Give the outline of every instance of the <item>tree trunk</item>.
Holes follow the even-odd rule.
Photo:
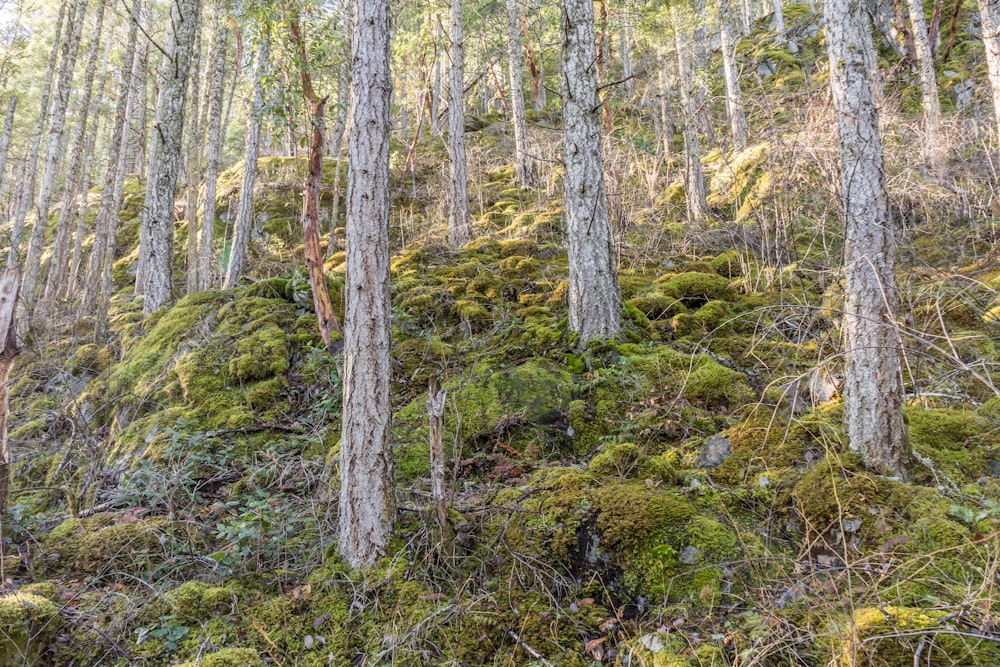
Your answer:
[[[352,39],[350,115],[349,165],[347,196],[344,359],[338,550],[343,558],[352,568],[368,568],[384,555],[392,532],[394,505],[392,483],[390,382],[391,378],[389,260],[389,178],[390,99],[389,0],[356,0]]]
[[[734,46],[731,42],[731,14],[729,0],[718,0],[721,48],[723,60],[723,68],[726,90],[726,104],[732,135],[734,151],[742,151],[747,145],[747,126],[738,74],[734,60]]]
[[[593,4],[591,0],[565,0],[562,10],[563,64],[562,86],[565,156],[565,187],[569,264],[569,295],[570,325],[584,343],[593,339],[615,337],[620,331],[621,304],[604,179],[602,141],[596,78]]]
[[[314,307],[324,345],[331,352],[335,350],[332,338],[333,332],[340,332],[340,327],[336,317],[327,284],[320,241],[319,209],[322,172],[325,98],[319,98],[313,88],[307,52],[298,16],[294,16],[289,22],[289,28],[296,51],[304,98],[310,109],[310,119],[312,130],[307,180],[303,192],[303,205],[302,222],[304,237],[305,261],[312,289]]]
[[[189,100],[187,104],[191,121],[186,135],[187,143],[185,154],[187,180],[185,214],[188,230],[186,246],[187,260],[186,293],[192,294],[198,291],[199,285],[198,269],[199,263],[198,239],[199,233],[199,221],[198,212],[199,188],[202,172],[201,166],[204,130],[200,115],[201,106],[206,106],[201,103],[201,78],[200,71],[201,49],[201,29],[196,36],[192,59],[192,72],[189,78]]]
[[[783,15],[782,0],[772,0],[773,14],[771,27],[775,34],[775,41],[780,43],[785,41],[785,25]]]
[[[899,355],[899,336],[894,324],[897,301],[894,270],[895,246],[891,230],[878,116],[871,72],[874,65],[874,52],[866,5],[850,0],[826,0],[825,13],[831,85],[840,145],[842,198],[844,210],[844,248],[845,300],[842,337],[845,360],[844,397],[846,430],[851,450],[857,452],[866,466],[883,474],[907,476],[908,447],[906,429],[902,415],[903,389]]]
[[[91,159],[96,150],[96,141],[101,132],[101,124],[104,116],[105,96],[108,78],[111,48],[114,42],[113,36],[115,32],[116,12],[111,12],[108,35],[102,59],[101,76],[96,98],[97,106],[93,131],[88,133],[84,155],[84,163],[82,169],[82,180],[80,190],[82,194],[80,205],[76,213],[76,226],[68,274],[59,296],[71,298],[77,294],[79,272],[82,254],[82,246],[86,223],[86,213],[88,206],[88,195],[93,172]]]
[[[154,143],[155,162],[151,162],[148,170],[149,178],[144,205],[143,226],[145,230],[146,246],[140,248],[140,254],[145,256],[144,297],[143,314],[147,316],[163,307],[172,297],[173,267],[174,207],[181,150],[187,87],[192,51],[198,29],[200,10],[200,0],[179,0],[171,7],[172,41],[171,57],[165,62],[156,114],[157,122]]]
[[[745,38],[751,34],[753,22],[756,20],[753,0],[741,0],[741,36]]]
[[[979,6],[982,24],[982,37],[985,49],[996,124],[995,131],[1000,135],[1000,0],[979,0]]]
[[[8,104],[2,137],[0,137],[0,196],[2,196],[3,189],[3,185],[5,178],[7,157],[9,149],[14,117],[17,101],[17,94],[11,94],[8,100]]]
[[[35,220],[30,238],[21,287],[22,308],[19,313],[19,330],[26,333],[29,329],[35,306],[35,294],[48,224],[48,214],[60,160],[65,149],[63,141],[66,114],[69,102],[70,92],[88,0],[77,0],[63,47],[61,62],[50,116],[45,158],[36,205]]]
[[[521,13],[521,20],[523,43],[528,61],[529,71],[532,79],[533,107],[535,111],[542,111],[545,106],[545,93],[544,84],[541,79],[540,70],[536,61],[531,44],[527,20],[524,13]]]
[[[941,114],[933,58],[922,0],[908,0],[917,63],[922,92],[923,128],[923,150],[925,159],[935,174],[940,176],[944,173],[946,157],[941,132]]]
[[[12,459],[8,435],[9,397],[8,381],[14,358],[18,352],[15,331],[15,320],[20,278],[18,268],[6,270],[0,282],[0,347],[0,410],[0,516],[5,515],[6,511]]]
[[[71,0],[63,0],[58,16],[52,48],[50,52],[39,104],[39,113],[33,133],[31,146],[27,153],[27,161],[25,165],[11,233],[10,246],[6,268],[18,267],[21,261],[20,254],[21,241],[28,211],[32,203],[37,172],[41,140],[48,118],[52,83],[54,78],[61,41],[62,29]]]
[[[622,73],[626,94],[630,98],[634,95],[635,87],[632,52],[633,44],[633,35],[630,14],[624,12],[618,17],[621,24],[621,51]]]
[[[696,109],[694,90],[694,79],[687,44],[690,40],[682,31],[676,12],[673,12],[681,101],[683,107],[684,127],[683,133],[685,152],[685,187],[688,223],[692,225],[701,225],[708,216],[705,187],[702,170],[698,137]]]
[[[442,28],[440,17],[436,17],[435,48],[435,60],[433,74],[433,83],[430,114],[432,119],[431,126],[431,131],[434,136],[442,136],[443,130],[443,124],[440,118],[441,83],[442,75],[441,77],[442,62],[444,58]]]
[[[448,506],[445,482],[445,461],[443,445],[444,416],[447,392],[439,387],[437,380],[433,377],[429,383],[427,407],[429,422],[429,449],[432,503],[435,517],[441,536],[441,551],[446,554],[452,553],[453,536],[450,523],[448,519]]]
[[[535,182],[535,165],[529,154],[526,115],[524,103],[522,72],[522,51],[520,35],[520,11],[517,0],[506,0],[507,10],[507,37],[511,103],[515,145],[515,171],[517,184],[523,187],[529,187]]]
[[[461,247],[470,241],[472,236],[471,217],[468,204],[468,180],[464,128],[464,43],[462,19],[462,0],[451,0],[450,15],[450,53],[449,86],[449,106],[448,110],[449,132],[450,173],[451,183],[449,206],[448,238],[451,247]]]
[[[126,144],[126,174],[135,173],[145,177],[147,173],[146,149],[147,143],[147,117],[148,113],[147,94],[149,62],[149,42],[143,38],[137,45],[137,55],[139,63],[135,85],[136,91],[133,95],[133,105],[129,112],[131,123],[125,138]],[[146,18],[145,14],[137,19],[141,25]]]
[[[670,82],[669,68],[666,54],[661,49],[657,49],[656,59],[658,86],[658,100],[657,116],[660,126],[660,133],[658,139],[657,154],[663,162],[670,163],[671,145],[674,137],[673,126],[670,110],[670,93],[672,89]]]
[[[213,41],[212,72],[208,118],[208,143],[205,176],[203,215],[201,230],[198,277],[198,289],[202,290],[209,289],[214,283],[214,255],[213,251],[217,180],[222,147],[222,134],[223,98],[225,91],[225,72],[228,37],[228,30],[221,10],[217,8]]]
[[[83,178],[85,153],[87,145],[87,131],[92,102],[93,85],[102,33],[105,4],[104,0],[98,0],[94,29],[90,43],[84,79],[83,92],[71,153],[59,214],[56,236],[52,249],[52,254],[42,302],[47,308],[53,303],[58,293],[63,287],[66,279],[67,263],[70,246],[72,225],[76,209],[75,204],[80,191]],[[82,196],[86,199],[86,191]]]
[[[264,102],[264,94],[262,80],[267,72],[270,50],[269,35],[261,35],[253,77],[253,97],[250,115],[247,124],[244,167],[244,171],[228,265],[223,285],[228,290],[237,285],[245,270],[250,230],[253,223],[253,192],[256,175]]]

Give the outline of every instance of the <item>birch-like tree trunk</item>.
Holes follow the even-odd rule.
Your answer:
[[[785,32],[786,30],[783,15],[782,0],[772,0],[773,15],[771,28],[775,33],[775,41],[780,43],[785,41]]]
[[[945,167],[945,153],[941,128],[941,113],[934,64],[934,60],[928,34],[927,22],[921,0],[908,0],[908,7],[911,21],[914,45],[922,94],[923,130],[923,150],[924,156],[933,171],[938,175],[943,174]]]
[[[433,82],[430,113],[431,119],[431,131],[434,136],[441,136],[443,132],[443,124],[440,117],[442,70],[442,62],[444,58],[442,27],[440,17],[436,17],[435,46],[435,60],[433,72]]]
[[[719,21],[720,29],[720,48],[722,52],[724,77],[726,89],[726,104],[732,136],[734,150],[739,151],[743,150],[747,144],[747,126],[738,74],[734,59],[734,45],[731,39],[731,12],[729,0],[718,0]]]
[[[523,66],[520,29],[521,20],[518,0],[506,0],[507,12],[507,38],[512,120],[515,142],[515,174],[518,185],[528,187],[535,182],[535,168],[534,161],[529,154],[526,117],[524,102],[522,70]]]
[[[1000,0],[979,0],[978,4],[980,12],[982,27],[982,39],[984,44],[996,124],[995,130],[1000,136]]]
[[[740,26],[741,32],[741,36],[745,38],[749,36],[752,30],[752,25],[756,18],[753,0],[741,0],[741,21]]]
[[[620,331],[621,303],[605,185],[600,115],[595,64],[594,8],[592,0],[564,0],[561,17],[563,42],[562,56],[563,74],[562,86],[564,131],[566,216],[569,259],[569,298],[570,326],[580,337],[581,342],[616,336]]]
[[[865,465],[881,473],[906,477],[909,457],[907,435],[902,413],[903,388],[899,354],[899,336],[896,325],[895,245],[891,228],[878,115],[873,81],[874,51],[866,5],[852,0],[826,0],[825,14],[831,85],[840,145],[842,198],[844,211],[844,251],[845,299],[842,335],[845,363],[844,398],[846,431],[851,449],[858,453]]]
[[[105,266],[113,263],[113,257],[106,258],[106,254],[113,254],[121,197],[121,185],[124,181],[124,149],[125,133],[128,127],[136,60],[135,54],[138,28],[137,20],[129,21],[129,30],[122,65],[118,98],[112,123],[108,159],[95,226],[94,238],[88,264],[80,311],[81,316],[94,314],[97,310]],[[133,0],[131,17],[138,17],[142,5],[142,0]],[[108,252],[109,245],[112,251]]]
[[[115,40],[111,36],[115,35],[116,13],[111,11],[108,32],[109,37],[106,41],[102,60],[100,80],[96,97],[96,106],[93,131],[87,134],[82,170],[82,178],[80,187],[81,197],[79,206],[76,212],[76,223],[68,272],[58,295],[62,297],[73,297],[77,293],[79,272],[82,255],[82,244],[87,225],[86,216],[88,205],[88,195],[93,172],[91,161],[96,149],[97,138],[101,133],[105,104],[105,95],[108,79],[111,48]]]
[[[221,10],[217,8],[216,13],[213,39],[210,96],[208,114],[208,139],[202,219],[199,254],[198,289],[202,290],[209,289],[214,283],[214,253],[213,249],[216,206],[216,190],[222,146],[222,122],[226,72],[226,58],[229,32]]]
[[[76,209],[75,203],[80,191],[84,168],[83,167],[87,142],[87,131],[91,108],[93,87],[101,41],[105,6],[105,0],[98,0],[95,22],[89,48],[83,86],[83,92],[71,152],[60,208],[56,235],[52,248],[52,253],[42,303],[52,304],[65,281],[70,248],[70,235]]]
[[[236,287],[245,270],[250,232],[253,221],[253,192],[257,169],[257,163],[264,106],[263,79],[267,71],[270,54],[269,35],[262,35],[259,44],[253,76],[253,96],[247,126],[245,149],[244,170],[228,265],[223,285],[227,289]]]
[[[389,261],[389,177],[390,99],[389,0],[356,0],[353,26],[350,108],[349,168],[346,204],[346,254],[342,432],[340,449],[339,554],[353,568],[368,568],[384,555],[392,532],[394,509],[392,482],[390,381],[391,377]]]
[[[7,262],[8,269],[20,266],[21,243],[27,215],[33,201],[42,135],[45,129],[48,118],[52,84],[55,74],[58,56],[62,42],[62,31],[70,5],[70,0],[63,0],[57,20],[54,39],[47,63],[45,78],[40,95],[39,112],[32,135],[31,145],[27,153],[27,160],[21,182],[11,234],[10,247]]]
[[[187,87],[193,47],[198,29],[200,12],[200,0],[178,0],[171,8],[172,41],[171,56],[165,63],[156,113],[156,130],[153,134],[155,161],[150,163],[148,170],[149,178],[144,205],[143,226],[145,230],[146,247],[140,247],[140,253],[145,255],[144,298],[143,313],[147,316],[163,307],[171,298],[173,283],[174,206],[185,113]]]
[[[14,119],[14,115],[18,99],[16,94],[11,94],[8,99],[8,103],[3,133],[0,137],[0,196],[2,196],[5,178],[7,157],[9,149]]]
[[[468,178],[464,123],[465,106],[464,95],[464,46],[462,4],[461,0],[451,0],[450,13],[450,51],[448,124],[449,128],[450,177],[451,183],[449,202],[448,240],[452,247],[461,247],[470,241],[472,236],[471,217],[468,202]]]
[[[72,81],[88,2],[84,0],[77,0],[63,47],[60,66],[49,121],[48,134],[41,181],[36,203],[35,220],[30,238],[21,287],[22,306],[18,314],[20,332],[26,332],[30,326],[35,306],[35,294],[48,224],[48,215],[60,161],[65,149],[63,137]]]
[[[203,128],[200,113],[201,105],[201,76],[200,71],[201,49],[201,29],[196,36],[192,59],[192,71],[189,77],[188,88],[189,99],[187,105],[190,110],[190,121],[186,136],[185,158],[187,175],[185,217],[187,222],[188,231],[186,243],[187,260],[186,293],[190,295],[198,291],[198,279],[199,255],[198,249],[199,231],[198,200],[202,171]]]
[[[677,13],[673,12],[675,39],[678,67],[678,79],[683,110],[684,127],[683,134],[685,153],[685,187],[688,223],[694,225],[700,225],[708,216],[705,185],[702,169],[698,132],[693,73],[687,45],[691,39],[681,28],[681,24]]]

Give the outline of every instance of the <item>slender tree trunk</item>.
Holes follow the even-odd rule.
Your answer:
[[[312,128],[307,180],[303,193],[303,208],[302,221],[304,236],[305,260],[312,289],[314,308],[318,320],[321,336],[327,349],[334,352],[332,334],[340,330],[327,286],[320,243],[319,209],[322,172],[325,98],[319,98],[313,87],[309,66],[308,56],[298,16],[293,16],[289,21],[289,30],[296,50],[301,83],[305,100],[310,109],[310,121]]]
[[[77,0],[63,47],[60,70],[58,75],[49,123],[46,151],[41,182],[36,203],[35,220],[30,238],[21,287],[22,308],[19,313],[19,330],[24,333],[29,329],[35,306],[35,294],[48,224],[48,215],[60,159],[64,152],[63,136],[71,86],[88,2],[84,0]]]
[[[196,36],[192,59],[192,71],[189,77],[189,96],[190,122],[187,133],[186,160],[187,181],[185,214],[188,230],[186,246],[187,252],[187,269],[186,292],[191,295],[199,290],[199,251],[198,246],[199,228],[198,205],[200,184],[202,172],[201,166],[204,130],[200,115],[201,105],[201,78],[200,71],[201,49],[201,29]]]
[[[326,253],[327,258],[331,257],[336,251],[337,247],[336,238],[336,231],[339,221],[340,203],[342,194],[341,179],[341,171],[343,156],[343,141],[346,128],[346,110],[349,100],[349,69],[346,61],[349,57],[348,53],[345,62],[341,67],[338,79],[338,92],[337,119],[332,131],[331,145],[331,152],[335,157],[335,161],[329,235]],[[432,129],[437,120],[432,114]],[[346,33],[349,42],[349,26]]]
[[[689,40],[683,33],[676,13],[674,13],[674,20],[679,80],[684,119],[685,175],[685,189],[687,205],[688,222],[692,225],[700,225],[707,219],[708,211],[698,138],[697,122],[693,75],[687,45]]]
[[[440,118],[441,92],[441,84],[442,78],[441,73],[444,56],[442,28],[440,17],[436,17],[435,48],[435,61],[433,71],[433,83],[430,113],[431,117],[431,131],[434,136],[442,136],[443,130],[443,124]]]
[[[157,159],[148,166],[149,180],[145,198],[143,223],[146,233],[146,244],[139,252],[145,256],[144,301],[143,314],[147,316],[163,307],[172,297],[173,267],[174,208],[186,102],[186,94],[193,46],[197,38],[200,10],[200,0],[179,0],[171,9],[171,16],[173,43],[170,57],[165,64],[157,107],[157,126],[154,135],[154,150]]]
[[[441,548],[446,555],[452,552],[453,537],[450,523],[448,519],[448,506],[445,482],[445,460],[443,446],[444,417],[447,392],[439,387],[437,380],[433,377],[429,383],[427,406],[429,421],[429,444],[432,506],[441,536]]]
[[[894,267],[895,244],[892,236],[878,116],[871,73],[874,66],[874,52],[866,6],[851,0],[826,0],[825,12],[831,86],[839,136],[841,163],[841,182],[845,231],[844,254],[845,300],[842,337],[845,356],[844,402],[846,431],[851,449],[858,453],[865,465],[884,474],[907,476],[908,449],[907,435],[902,413],[903,390],[895,316],[897,301]]]
[[[145,177],[147,173],[146,149],[147,143],[147,119],[148,111],[147,96],[149,61],[149,45],[147,39],[142,39],[137,44],[139,64],[135,86],[136,91],[133,95],[133,106],[129,112],[131,123],[126,138],[126,174],[135,173]],[[148,23],[145,15],[138,18],[139,24]]]
[[[785,32],[786,30],[783,15],[782,0],[772,0],[773,15],[771,28],[776,33],[775,41],[780,43],[785,41]]]
[[[922,92],[923,127],[923,148],[924,156],[934,173],[940,176],[944,171],[946,158],[941,130],[941,114],[933,59],[922,0],[908,0],[915,49]]]
[[[565,155],[565,188],[569,259],[569,295],[570,325],[584,343],[593,339],[615,337],[620,331],[621,304],[604,179],[602,141],[595,64],[594,14],[592,0],[565,0],[562,7],[563,63],[562,89]]]
[[[658,117],[661,128],[658,147],[658,155],[665,162],[669,162],[671,153],[671,145],[674,137],[673,126],[670,110],[670,92],[673,88],[670,84],[669,66],[666,55],[662,49],[658,49],[656,59],[658,74]]]
[[[622,72],[626,94],[630,98],[634,95],[635,87],[632,53],[633,41],[633,35],[630,15],[623,12],[619,17],[621,25],[621,50]]]
[[[731,42],[731,14],[729,0],[718,0],[721,48],[723,60],[723,67],[726,90],[726,104],[732,135],[734,151],[742,151],[747,145],[747,126],[738,74],[734,60],[734,46]]]
[[[109,76],[110,53],[114,40],[116,13],[111,12],[109,30],[102,60],[101,76],[96,97],[97,105],[93,132],[88,133],[84,155],[84,163],[82,168],[81,201],[76,216],[76,226],[68,274],[59,296],[71,298],[77,294],[79,273],[82,254],[82,246],[86,224],[86,213],[88,206],[88,195],[93,172],[91,159],[95,152],[97,139],[101,132],[101,126],[105,104],[105,93]]]
[[[269,36],[263,35],[259,44],[254,73],[253,99],[247,126],[243,180],[240,195],[227,270],[223,286],[227,289],[235,287],[245,271],[250,231],[253,221],[253,191],[256,175],[264,102],[264,94],[262,80],[267,71],[270,51]]]
[[[3,185],[5,178],[7,157],[9,149],[17,101],[17,95],[12,93],[8,99],[8,103],[3,133],[0,139],[0,196],[2,196],[3,190]]]
[[[893,13],[894,19],[897,29],[902,35],[907,59],[913,64],[917,64],[917,58],[913,35],[907,25],[905,18],[905,8],[904,4],[907,0],[892,0]]]
[[[8,381],[14,359],[18,351],[15,332],[16,308],[18,300],[19,282],[20,276],[17,268],[6,270],[0,282],[0,397],[0,516],[6,514],[8,492],[10,481],[10,468],[12,460],[8,435],[9,397]]]
[[[389,262],[389,180],[390,99],[389,0],[356,0],[352,39],[352,59],[350,116],[349,165],[347,197],[344,363],[338,548],[343,559],[353,568],[368,568],[384,555],[392,532],[394,506],[392,483],[390,382],[391,378]]]
[[[523,43],[528,61],[529,71],[532,79],[533,107],[534,111],[542,111],[545,106],[545,93],[544,84],[541,78],[541,73],[535,58],[530,39],[528,23],[523,11],[521,17],[521,22]]]
[[[205,178],[203,216],[201,230],[198,277],[198,288],[202,290],[209,289],[214,283],[214,253],[213,248],[216,205],[216,189],[222,145],[222,132],[223,98],[225,91],[225,71],[228,40],[228,30],[221,9],[217,8],[213,41],[212,70],[211,88],[208,115],[208,142]]]
[[[33,133],[31,146],[27,154],[27,161],[25,165],[11,235],[11,244],[8,255],[7,268],[14,268],[20,265],[21,242],[28,211],[32,203],[37,172],[41,140],[48,119],[51,90],[61,44],[62,29],[70,4],[70,0],[63,0],[57,21],[53,43],[49,56],[39,104],[39,113]]]
[[[753,0],[741,0],[741,35],[744,39],[751,34],[753,22],[756,20]]]
[[[449,86],[449,106],[448,110],[450,167],[451,186],[449,204],[448,238],[451,247],[461,247],[470,241],[472,236],[471,217],[468,204],[468,180],[464,128],[465,103],[464,98],[464,47],[462,7],[462,0],[451,0],[450,15],[450,53]]]
[[[526,117],[524,102],[522,72],[523,65],[520,32],[521,17],[517,0],[506,0],[507,8],[507,35],[511,106],[515,143],[515,171],[517,183],[523,187],[530,187],[535,182],[535,165],[529,153]]]
[[[81,183],[83,179],[85,153],[87,145],[87,131],[92,102],[93,85],[102,36],[103,18],[106,2],[102,0],[98,0],[94,29],[90,43],[84,79],[82,100],[71,152],[66,181],[63,191],[55,240],[52,247],[52,254],[42,302],[47,307],[53,304],[58,293],[63,287],[66,279],[67,263],[70,246],[72,225],[76,209],[75,202],[80,193]],[[83,192],[84,200],[87,192]]]
[[[1000,135],[1000,0],[979,0],[979,6],[982,24],[982,38],[984,43],[996,124],[995,131]]]

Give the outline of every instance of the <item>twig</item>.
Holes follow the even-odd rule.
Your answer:
[[[511,630],[507,629],[506,633],[534,659],[539,661],[548,667],[553,667],[553,664],[547,660],[539,653],[529,645],[519,636]]]

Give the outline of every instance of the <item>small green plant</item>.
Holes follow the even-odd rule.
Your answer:
[[[155,640],[161,641],[166,651],[173,651],[177,649],[179,643],[186,639],[190,632],[190,628],[179,623],[177,617],[171,614],[160,617],[156,623],[141,627],[137,631],[137,644],[141,644],[146,641]]]

